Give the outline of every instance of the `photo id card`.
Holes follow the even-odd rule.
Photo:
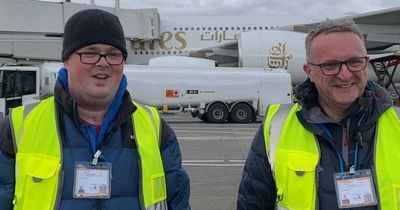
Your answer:
[[[111,194],[111,163],[107,162],[100,162],[96,165],[92,165],[91,162],[85,162],[79,161],[75,163],[75,172],[74,181],[73,198],[89,198],[106,199],[110,198]]]
[[[377,201],[371,170],[367,169],[362,170],[357,170],[353,175],[348,172],[344,173],[334,173],[334,179],[336,190],[338,205],[340,209],[376,205]]]

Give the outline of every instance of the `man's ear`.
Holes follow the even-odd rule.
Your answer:
[[[68,59],[67,59],[62,63],[64,63],[64,67],[67,67],[68,65]]]
[[[307,75],[311,82],[313,82],[312,77],[310,75],[312,70],[310,64],[305,63],[304,65],[303,63],[303,70]]]

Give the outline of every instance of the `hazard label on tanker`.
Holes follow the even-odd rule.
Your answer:
[[[179,90],[167,89],[166,92],[166,97],[169,98],[175,98],[179,97]]]

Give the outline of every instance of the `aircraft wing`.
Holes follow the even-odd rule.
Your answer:
[[[394,51],[398,50],[398,48],[394,49],[387,49],[395,45],[400,45],[400,7],[395,7],[393,8],[385,9],[366,13],[348,16],[337,18],[338,19],[353,19],[359,26],[364,35],[364,37],[367,49],[369,52],[378,53],[382,53]],[[307,32],[319,22],[314,23],[294,25],[291,30],[302,32]]]

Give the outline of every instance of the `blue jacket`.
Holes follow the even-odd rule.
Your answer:
[[[112,165],[111,199],[74,199],[72,191],[74,176],[74,161],[90,161],[94,158],[90,142],[92,129],[88,129],[88,125],[80,122],[76,110],[76,104],[66,90],[64,80],[58,80],[55,89],[55,97],[57,105],[57,112],[61,120],[60,127],[63,152],[63,166],[64,178],[62,188],[61,200],[58,210],[93,210],[97,209],[106,210],[135,210],[140,209],[139,194],[139,173],[138,154],[134,140],[130,136],[134,134],[131,117],[136,108],[132,103],[128,92],[122,87],[121,101],[115,114],[104,132],[104,137],[98,148],[102,150],[102,157],[99,161],[109,161]],[[161,145],[161,155],[166,177],[168,209],[189,210],[190,181],[186,171],[182,168],[180,148],[175,134],[166,122],[162,120]],[[11,210],[14,191],[14,174],[15,156],[8,116],[0,121],[0,166],[0,210]]]

